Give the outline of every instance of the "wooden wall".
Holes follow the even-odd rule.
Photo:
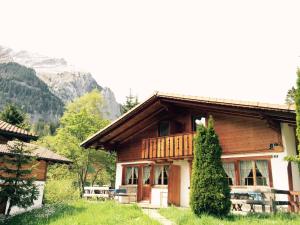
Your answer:
[[[223,115],[213,115],[215,122],[215,129],[219,137],[220,142],[222,147],[223,153],[244,153],[258,151],[264,151],[268,150],[270,143],[276,143],[281,144],[281,134],[272,129],[268,127],[266,123],[262,120],[251,118]]]
[[[47,162],[44,160],[40,160],[36,161],[32,170],[32,173],[30,177],[34,176],[36,179],[36,180],[40,181],[44,181],[46,180],[47,168]],[[3,163],[0,163],[0,166],[3,166]],[[1,157],[3,157],[2,155]],[[3,175],[2,173],[1,175]]]
[[[246,117],[218,114],[212,114],[215,122],[215,128],[219,138],[224,154],[251,153],[251,152],[268,151],[270,143],[276,143],[281,144],[281,134],[270,128],[267,125],[264,121],[259,119]],[[118,161],[133,161],[142,159],[142,139],[147,138],[153,138],[158,136],[158,122],[150,128],[136,136],[120,146],[117,150],[118,154]],[[180,122],[183,126],[182,133],[191,133],[192,129],[191,112],[185,112],[185,113],[171,118],[171,136],[176,129],[172,129],[172,121]],[[196,115],[195,112],[192,113]]]

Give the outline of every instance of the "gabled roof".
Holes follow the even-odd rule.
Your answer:
[[[24,147],[28,148],[28,149],[32,150],[32,156],[34,156],[38,158],[38,159],[42,159],[48,161],[63,163],[72,163],[72,161],[63,156],[60,155],[55,153],[44,147],[38,146],[33,144],[25,143],[24,142]],[[11,141],[6,144],[0,144],[0,155],[3,154],[11,154],[10,147],[14,145],[14,141]]]
[[[100,146],[104,144],[109,144],[107,140],[111,138],[110,135],[118,129],[123,129],[124,132],[129,127],[133,127],[128,125],[129,121],[133,122],[130,124],[137,124],[143,120],[142,117],[148,115],[152,115],[162,109],[167,108],[165,104],[175,104],[179,106],[200,107],[204,107],[208,108],[215,107],[229,111],[243,110],[260,116],[264,113],[271,116],[274,114],[278,120],[285,119],[286,117],[286,121],[295,122],[295,105],[286,105],[263,103],[258,102],[242,101],[223,99],[205,97],[182,95],[158,92],[156,93],[114,121],[110,124],[93,135],[83,142],[82,141],[81,146],[86,148],[97,145]],[[135,119],[138,117],[142,118],[139,120]]]
[[[18,127],[1,120],[0,121],[0,133],[12,136],[18,138],[22,138],[30,140],[35,140],[39,137],[38,136],[32,133]]]

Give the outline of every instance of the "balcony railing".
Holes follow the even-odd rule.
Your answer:
[[[143,139],[142,142],[142,158],[144,159],[163,158],[172,158],[188,156],[192,156],[193,154],[193,137],[196,135],[192,133],[187,133],[189,134],[181,134],[169,136],[155,138]]]

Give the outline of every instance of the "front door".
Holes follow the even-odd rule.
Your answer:
[[[151,189],[150,180],[151,166],[147,165],[148,166],[143,166],[143,170],[142,183],[142,200],[144,200],[149,201],[150,199],[150,195]]]
[[[169,173],[168,188],[168,203],[173,205],[180,206],[180,166],[176,165],[171,165],[169,169]]]

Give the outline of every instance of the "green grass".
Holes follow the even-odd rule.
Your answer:
[[[67,204],[48,205],[40,209],[33,210],[29,212],[14,216],[7,221],[0,221],[0,225],[70,225],[96,225],[100,224],[109,225],[123,224],[130,225],[134,224],[143,225],[159,225],[156,221],[151,220],[148,216],[144,215],[142,211],[135,205],[121,205],[112,201],[102,202],[91,202],[82,200]]]
[[[173,207],[168,207],[170,208],[159,209],[160,214],[173,221],[178,225],[300,225],[300,215],[283,213],[279,213],[275,215],[269,214],[250,214],[246,216],[233,215],[229,215],[229,216],[223,219],[217,218],[211,216],[205,215],[198,217],[193,214],[190,209],[185,209]]]

